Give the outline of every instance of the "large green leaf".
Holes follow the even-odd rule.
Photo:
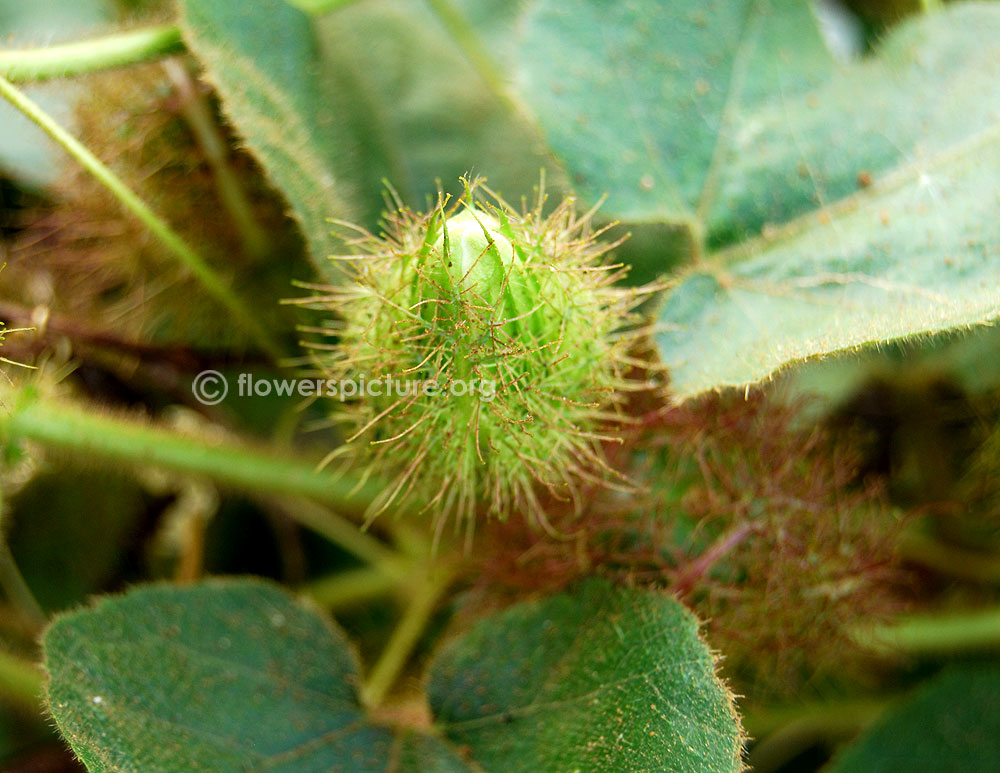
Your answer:
[[[728,170],[722,163],[746,126],[747,113],[770,98],[786,99],[825,79],[833,65],[808,4],[802,0],[711,0],[707,2],[644,0],[611,3],[604,0],[539,0],[526,4],[517,62],[517,92],[532,109],[556,153],[562,158],[580,192],[592,200],[608,193],[607,211],[626,221],[685,221],[699,234],[718,190],[725,187]]]
[[[318,261],[343,248],[331,235],[330,218],[351,220],[373,228],[383,208],[383,181],[389,182],[412,207],[423,207],[439,179],[447,189],[457,189],[459,175],[486,174],[494,188],[516,198],[537,181],[541,154],[534,131],[491,92],[425,5],[377,0],[355,3],[315,20],[281,0],[182,0],[186,39],[220,93],[228,115],[289,202],[306,235],[313,257]]]
[[[585,583],[578,592],[520,605],[478,624],[467,634],[451,644],[437,657],[431,672],[430,697],[432,708],[450,739],[469,748],[473,758],[488,770],[507,773],[545,771],[668,771],[702,773],[740,770],[741,736],[729,694],[715,676],[713,658],[699,637],[697,621],[676,601],[660,594],[615,589],[603,580]]]
[[[759,381],[790,362],[870,343],[976,324],[1000,314],[1000,262],[996,246],[1000,238],[1000,219],[996,218],[997,182],[994,170],[1000,161],[1000,134],[984,137],[977,151],[946,156],[854,198],[824,217],[808,216],[774,239],[755,241],[731,256],[741,260],[698,265],[687,270],[665,299],[658,316],[665,329],[657,335],[661,355],[670,368],[672,389],[683,397],[721,386],[738,386]]]
[[[754,137],[743,145],[740,166],[747,179],[735,182],[728,202],[734,219],[750,224],[760,219],[753,209],[770,205],[752,199],[749,179],[761,178],[786,201],[781,212],[795,213],[792,176],[782,172],[796,155],[804,153],[801,200],[811,188],[825,205],[818,213],[803,215],[763,237],[714,255],[682,272],[660,310],[658,343],[675,391],[681,397],[724,386],[740,386],[759,381],[790,362],[872,343],[978,324],[1000,315],[997,200],[1000,192],[995,173],[1000,156],[1000,87],[1000,7],[985,4],[960,7],[907,26],[886,44],[881,59],[854,65],[808,96],[759,111]],[[891,168],[867,188],[845,196],[859,171]]]
[[[222,97],[225,110],[248,145],[287,200],[306,237],[311,253],[316,260],[334,252],[337,244],[329,235],[328,217],[352,218],[357,215],[355,204],[357,180],[349,171],[361,148],[342,118],[352,114],[352,105],[327,86],[319,43],[310,18],[283,0],[249,0],[237,4],[223,0],[180,1],[186,42],[206,67],[207,73]]]
[[[932,679],[904,703],[884,716],[860,738],[843,750],[827,769],[828,773],[938,773],[945,770],[966,773],[995,773],[1000,759],[1000,709],[997,704],[997,696],[1000,692],[1000,665],[990,665],[953,667]]]
[[[483,622],[448,646],[435,661],[429,691],[444,737],[373,726],[356,703],[357,667],[343,634],[274,585],[230,579],[186,587],[150,586],[99,601],[93,608],[59,617],[44,638],[50,709],[62,733],[91,771],[189,772],[194,771],[381,771],[443,773],[470,771],[604,770],[739,771],[740,731],[728,693],[715,677],[713,658],[699,638],[696,621],[676,601],[655,593],[616,590],[603,581],[588,583],[577,593],[519,606]]]
[[[996,125],[1000,67],[1000,10],[992,3],[955,4],[950,10],[916,19],[895,29],[872,56],[836,70],[812,89],[788,92],[784,88],[746,109],[741,106],[720,164],[720,179],[710,208],[705,211],[712,243],[732,242],[758,233],[764,224],[778,224],[806,212],[822,209],[855,192],[869,180],[906,168],[919,168],[939,155],[959,151],[964,143]],[[780,84],[791,75],[792,65],[773,62],[773,79]]]
[[[343,634],[277,587],[254,581],[214,581],[191,587],[150,586],[98,602],[94,608],[59,617],[43,640],[49,677],[48,704],[61,732],[91,771],[134,771],[138,773],[265,770],[291,773],[386,770],[390,759],[409,760],[396,771],[467,771],[457,755],[435,739],[394,733],[368,723],[356,701],[357,665]]]

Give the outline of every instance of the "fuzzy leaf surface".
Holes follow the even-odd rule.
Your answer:
[[[275,771],[289,773],[325,773],[332,770],[385,771],[395,759],[395,771],[455,773],[469,770],[456,754],[438,739],[407,733],[398,735],[368,722],[357,702],[358,667],[344,634],[278,587],[255,581],[226,579],[188,587],[149,586],[99,601],[94,607],[59,617],[44,637],[44,651],[50,679],[47,702],[61,732],[89,770],[144,773],[190,773],[194,771]]]
[[[429,692],[443,737],[389,730],[370,723],[356,701],[357,666],[343,634],[278,587],[257,581],[215,580],[188,587],[147,586],[58,618],[44,638],[49,706],[61,732],[91,771],[184,772],[198,770],[323,771],[336,770],[446,773],[559,769],[571,763],[578,771],[626,770],[739,771],[740,730],[728,693],[714,675],[714,660],[698,635],[696,620],[677,602],[659,594],[615,589],[601,580],[588,583],[577,592],[519,606],[481,622],[443,651],[432,668]],[[631,759],[646,767],[625,765]]]
[[[357,2],[314,19],[283,0],[250,0],[236,4],[223,0],[183,0],[185,38],[219,92],[228,116],[287,200],[306,237],[313,259],[326,270],[325,257],[343,250],[343,243],[332,235],[331,217],[375,228],[383,208],[383,181],[389,182],[409,205],[422,209],[440,181],[446,189],[458,191],[461,174],[488,174],[494,187],[514,197],[529,191],[543,163],[532,128],[513,114],[488,90],[425,5],[372,0]]]
[[[323,60],[311,18],[282,0],[250,0],[238,4],[217,0],[181,0],[182,26],[187,46],[198,57],[222,99],[225,111],[276,187],[284,194],[316,260],[335,251],[338,243],[330,235],[329,217],[351,218],[356,215],[350,159],[357,155],[356,141],[338,119],[350,106],[338,100],[323,78]]]
[[[606,582],[593,579],[574,592],[519,605],[480,622],[440,653],[431,668],[430,705],[449,739],[470,749],[471,756],[488,771],[512,773],[548,770],[594,772],[615,770],[705,773],[740,770],[741,733],[728,692],[715,676],[713,657],[699,637],[697,620],[675,600],[652,592],[616,589]]]
[[[758,110],[752,133],[742,145],[743,180],[733,184],[734,191],[751,191],[750,180],[763,179],[779,197],[793,179],[781,171],[800,163],[805,189],[813,189],[818,211],[802,215],[756,239],[726,249],[683,271],[661,305],[657,341],[675,393],[682,398],[720,387],[748,385],[760,381],[789,363],[859,346],[995,321],[1000,311],[1000,222],[995,215],[1000,192],[994,172],[1000,156],[1000,9],[991,4],[970,4],[902,26],[885,44],[876,58],[852,65],[809,94]],[[747,227],[760,220],[749,197],[729,199],[732,215]],[[860,172],[870,175],[873,184],[857,191]],[[780,213],[795,214],[799,205],[784,204]]]
[[[698,230],[711,230],[706,221],[714,200],[731,171],[723,165],[753,109],[773,98],[794,96],[827,78],[834,65],[808,4],[799,0],[710,0],[706,2],[643,0],[615,3],[598,0],[536,0],[525,5],[518,48],[516,90],[541,125],[554,152],[563,160],[578,191],[592,202],[607,193],[605,213],[629,222],[683,222]]]

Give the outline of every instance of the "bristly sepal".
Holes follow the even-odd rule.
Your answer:
[[[356,254],[333,257],[346,268],[347,281],[310,300],[337,315],[336,344],[317,347],[315,359],[326,379],[379,384],[380,394],[365,392],[352,402],[338,402],[338,417],[350,425],[348,447],[367,444],[366,464],[393,481],[370,511],[370,518],[404,500],[433,514],[436,539],[449,519],[471,531],[478,510],[502,518],[519,511],[548,529],[539,494],[580,502],[585,489],[615,479],[604,458],[603,444],[615,441],[614,428],[625,419],[623,406],[627,393],[650,385],[630,375],[636,363],[628,354],[646,331],[634,309],[654,288],[624,288],[616,285],[626,269],[606,262],[606,253],[618,243],[601,243],[590,222],[596,208],[578,216],[571,198],[544,215],[545,193],[540,185],[534,206],[519,213],[478,181],[466,181],[466,192],[454,202],[443,196],[427,214],[415,213],[397,200],[378,237],[360,229],[350,241]],[[420,385],[435,384],[430,393]]]

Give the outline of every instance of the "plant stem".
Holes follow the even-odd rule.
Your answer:
[[[359,515],[381,490],[378,482],[370,481],[359,487],[355,480],[317,469],[314,463],[236,444],[185,435],[138,421],[104,415],[62,402],[34,398],[29,394],[19,395],[9,415],[0,417],[0,428],[10,440],[23,439],[88,457],[139,465],[151,465],[177,472],[207,476],[225,484],[260,493],[304,496]],[[312,528],[316,519],[305,515],[301,521]],[[296,517],[295,508],[290,508],[290,516]]]
[[[819,701],[797,705],[779,706],[748,707],[743,713],[743,727],[751,738],[762,738],[785,729],[792,725],[805,725],[861,728],[884,711],[894,702],[895,698],[856,698],[844,700]]]
[[[80,163],[153,233],[180,261],[196,278],[210,295],[227,310],[232,318],[249,333],[256,345],[276,360],[280,357],[280,348],[253,315],[232,292],[221,277],[168,225],[112,171],[29,98],[4,78],[0,76],[0,94],[44,131]]]
[[[0,650],[0,694],[13,699],[29,708],[34,712],[38,711],[40,707],[44,681],[42,672],[36,665],[10,653]]]
[[[357,0],[288,0],[290,4],[296,7],[303,12],[313,16],[318,16],[333,12],[356,1]]]
[[[400,554],[390,548],[367,532],[361,531],[356,524],[332,511],[305,498],[297,497],[285,506],[278,503],[274,503],[280,511],[334,543],[339,545],[370,565],[379,569],[382,574],[398,578],[402,574]]]
[[[228,149],[215,124],[205,99],[195,86],[186,66],[177,57],[163,61],[163,66],[180,98],[180,109],[212,171],[220,199],[237,229],[245,252],[253,258],[263,257],[270,249],[267,236],[257,222],[242,185],[229,163]]]
[[[821,741],[837,741],[854,735],[877,719],[894,701],[890,699],[853,700],[792,707],[785,709],[766,709],[759,712],[749,711],[744,718],[745,727],[750,736],[762,739],[750,751],[749,760],[753,770],[762,773],[779,769],[805,750]]]
[[[153,27],[109,35],[99,38],[33,49],[0,51],[0,74],[12,82],[40,81],[83,74],[147,61],[182,50],[183,44],[179,28],[173,24]]]
[[[405,611],[360,692],[361,704],[370,709],[376,708],[382,703],[403,670],[413,650],[426,628],[428,622],[438,602],[454,578],[454,570],[445,563],[428,570],[428,574],[414,592]]]
[[[880,652],[888,652],[911,656],[939,655],[996,648],[1000,647],[1000,607],[975,612],[944,614],[926,614],[905,616],[890,624],[873,627],[858,628],[853,633],[853,637],[860,646]]]
[[[5,536],[0,534],[0,586],[13,608],[32,624],[37,626],[39,630],[47,624],[47,617],[28,586],[15,561]]]
[[[488,54],[484,45],[478,34],[459,9],[449,0],[426,0],[441,23],[480,77],[499,101],[512,112],[517,113],[517,108],[510,96],[502,73]]]
[[[0,489],[0,586],[13,608],[29,623],[40,629],[48,622],[47,617],[29,587],[17,565],[6,538],[5,510],[2,489]]]
[[[300,592],[325,609],[330,610],[337,610],[371,600],[391,593],[401,586],[400,578],[379,568],[362,567],[341,572],[312,582],[300,588]]]
[[[1000,584],[1000,555],[970,550],[946,544],[919,533],[905,533],[900,538],[897,549],[903,559],[920,564],[948,576],[985,584]]]

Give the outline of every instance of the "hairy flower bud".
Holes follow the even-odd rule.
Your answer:
[[[544,488],[557,498],[580,497],[583,486],[602,482],[608,476],[602,450],[606,430],[619,420],[623,391],[636,385],[627,378],[629,346],[642,334],[631,311],[645,292],[614,287],[623,270],[601,262],[610,245],[599,244],[591,233],[589,213],[579,218],[569,200],[543,216],[544,193],[533,209],[518,214],[495,195],[490,203],[475,197],[473,184],[455,204],[442,199],[429,214],[416,214],[400,205],[380,237],[366,233],[352,241],[360,254],[340,256],[350,280],[324,294],[322,302],[339,316],[338,344],[321,348],[318,359],[327,376],[338,379],[361,378],[384,387],[342,407],[342,417],[355,426],[349,444],[367,440],[374,471],[395,476],[371,515],[405,499],[432,513],[437,531],[453,516],[470,527],[478,508],[503,518],[517,510],[546,525],[537,493]],[[433,389],[416,388],[414,384],[433,384]]]

